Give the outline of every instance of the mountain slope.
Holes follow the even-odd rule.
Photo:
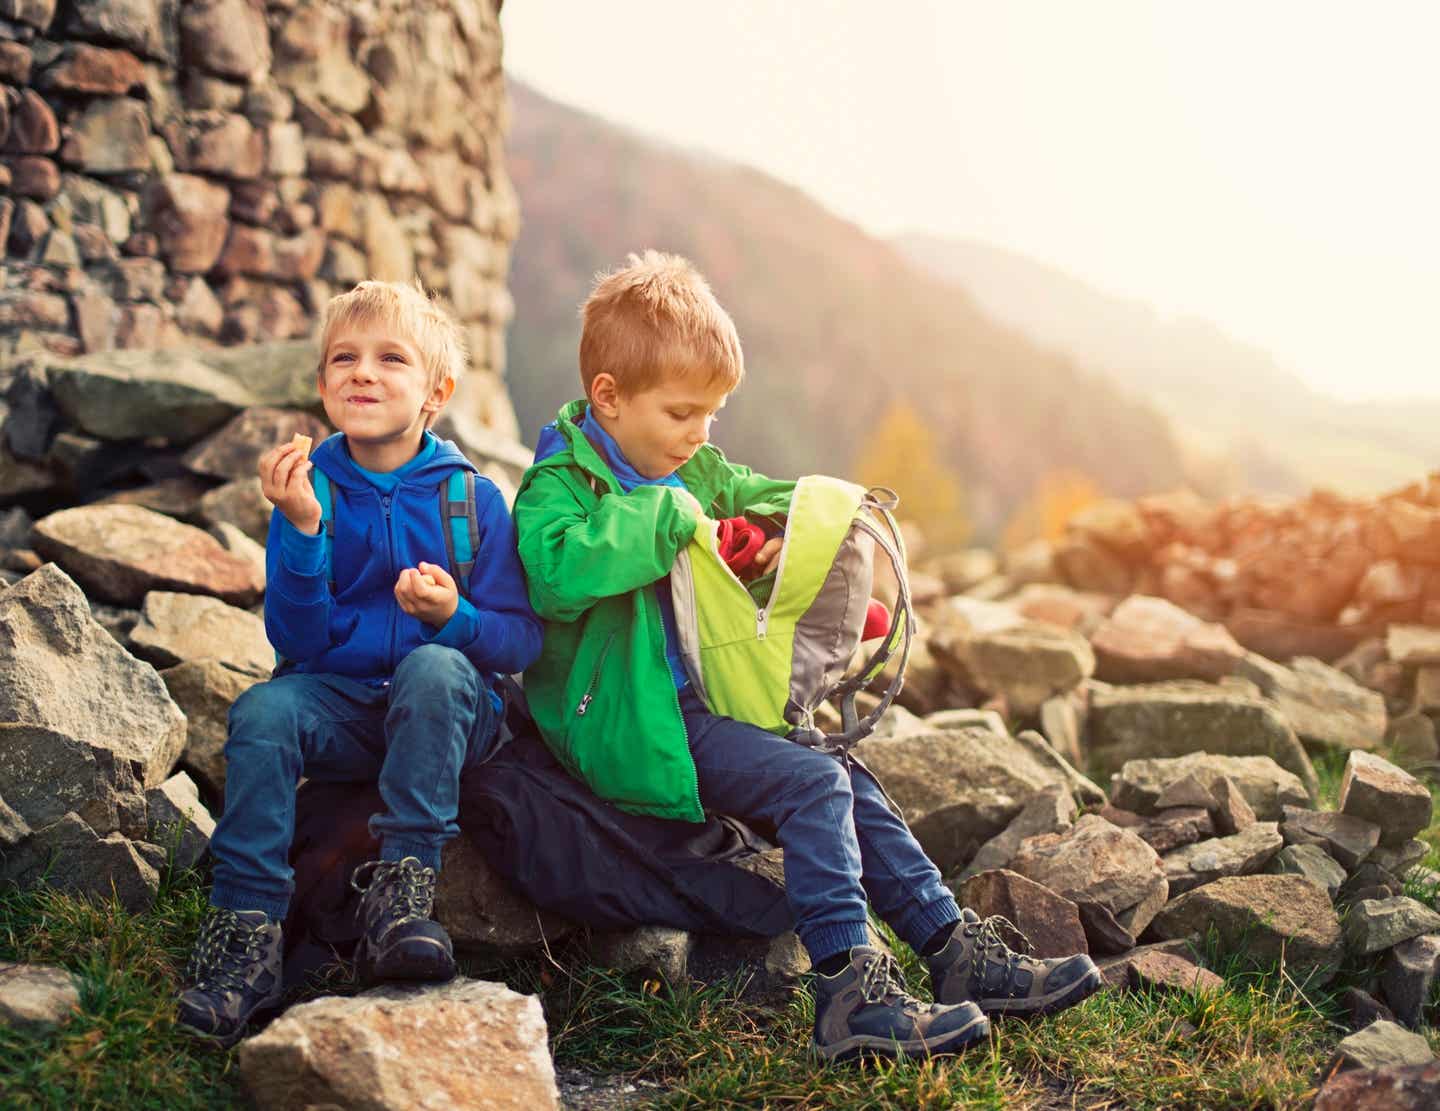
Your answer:
[[[1079,469],[1105,491],[1125,495],[1172,487],[1182,480],[1180,453],[1164,419],[1150,407],[987,316],[973,300],[905,260],[896,249],[829,213],[798,190],[748,168],[664,146],[513,84],[509,168],[521,198],[523,228],[514,253],[511,286],[517,313],[509,337],[510,388],[527,438],[532,438],[561,402],[577,394],[578,307],[597,271],[620,264],[628,252],[653,246],[694,259],[736,320],[746,353],[747,378],[716,425],[716,441],[733,457],[778,475],[822,471],[847,475],[874,422],[900,400],[926,415],[950,466],[965,479],[971,516],[990,531],[1051,471]]]
[[[1107,295],[1075,277],[1025,256],[975,241],[909,236],[895,241],[904,254],[975,299],[983,309],[1039,342],[1063,350],[1159,408],[1191,443],[1211,453],[1227,455],[1246,464],[1245,486],[1265,490],[1289,490],[1321,484],[1353,494],[1374,493],[1412,480],[1440,462],[1434,431],[1440,421],[1440,402],[1345,403],[1316,392],[1259,348],[1233,339],[1211,323],[1193,318],[1165,319],[1145,303]]]

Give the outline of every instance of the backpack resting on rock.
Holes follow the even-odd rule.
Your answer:
[[[891,512],[898,500],[891,490],[866,488],[826,476],[805,476],[796,484],[784,522],[785,535],[767,598],[758,601],[725,562],[719,543],[720,523],[703,517],[691,543],[678,554],[670,578],[682,657],[694,687],[713,712],[754,724],[812,747],[842,752],[870,733],[901,688],[914,627],[902,537]],[[871,592],[876,547],[890,560],[900,590],[889,627],[876,649],[854,674],[845,674],[860,643]],[[857,694],[872,684],[898,650],[899,666],[876,707],[862,719],[855,706]],[[828,735],[815,724],[816,711],[830,698],[839,700],[843,731]]]

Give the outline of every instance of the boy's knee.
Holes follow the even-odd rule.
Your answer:
[[[425,644],[411,651],[399,664],[393,678],[393,685],[409,690],[419,688],[439,693],[471,686],[479,679],[479,674],[464,654],[457,649],[435,644]]]
[[[273,741],[296,735],[300,705],[298,694],[288,683],[269,681],[256,684],[242,692],[230,708],[228,716],[229,735],[232,740],[237,737],[260,738]]]

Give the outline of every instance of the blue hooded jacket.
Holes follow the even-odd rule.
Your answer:
[[[336,587],[333,597],[327,583],[324,538],[301,533],[276,509],[272,514],[266,548],[265,628],[271,644],[284,661],[276,673],[303,672],[344,675],[377,685],[386,684],[404,656],[423,644],[436,643],[461,650],[479,670],[490,675],[519,673],[538,658],[544,628],[530,606],[512,519],[497,486],[477,473],[475,489],[479,538],[468,586],[449,622],[437,629],[402,611],[393,594],[400,572],[426,560],[449,570],[439,489],[457,468],[476,469],[450,441],[434,440],[434,449],[412,469],[402,469],[393,490],[384,493],[352,462],[341,433],[322,441],[310,458],[331,480],[334,502],[334,532],[331,568]]]

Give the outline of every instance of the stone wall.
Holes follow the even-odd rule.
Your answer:
[[[519,215],[502,152],[505,110],[497,0],[0,0],[0,240],[5,253],[0,303],[0,359],[36,351],[68,356],[119,349],[234,345],[307,336],[325,299],[362,278],[420,279],[446,296],[468,331],[473,369],[456,407],[508,438],[517,430],[503,383],[505,326],[513,308],[504,282]]]

